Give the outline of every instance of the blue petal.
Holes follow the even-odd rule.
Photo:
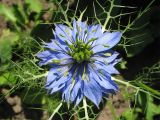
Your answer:
[[[73,37],[73,40],[76,41],[77,33],[77,26],[76,28],[77,24],[75,19],[73,22],[73,29],[72,33]]]
[[[56,41],[58,40],[53,39],[52,38],[50,43],[44,43],[44,47],[48,48],[55,51],[61,52],[65,52],[62,48],[64,47],[60,47],[62,46]]]
[[[62,94],[62,100],[67,101],[65,102],[70,102],[71,92],[71,90],[73,86],[71,83],[71,81],[68,81],[65,86]]]
[[[48,72],[46,85],[48,85],[52,82],[54,82],[52,81],[56,79],[55,78],[59,77],[59,75],[55,73],[57,73],[57,71],[55,69],[51,68],[49,72]]]
[[[84,95],[90,100],[98,107],[98,106],[102,99],[102,93],[101,89],[97,83],[93,80],[89,80],[91,81],[84,81]]]
[[[96,72],[98,76],[102,79],[108,80],[110,84],[111,84],[115,87],[117,88],[114,90],[118,89],[117,85],[115,84],[113,80],[111,80],[111,76],[109,72],[108,74],[108,70],[107,72],[105,68],[104,70],[104,67],[100,68],[94,65],[95,66],[91,68]]]
[[[80,64],[77,69],[76,71],[75,80],[77,81],[82,80],[82,77],[84,73],[85,67],[85,65],[84,64]]]
[[[75,100],[75,104],[76,106],[82,101],[83,97],[84,96],[82,91],[79,89],[77,95],[76,99]]]
[[[75,101],[76,105],[78,105],[81,101],[83,97],[83,90],[84,82],[82,80],[78,80],[76,84],[75,82],[75,84],[72,91],[71,96],[71,101]]]
[[[65,57],[66,55],[61,52],[53,51],[49,50],[45,50],[47,51],[40,52],[36,54],[37,57],[43,60],[47,58],[59,58],[60,59]]]
[[[46,87],[46,89],[52,89],[50,93],[53,94],[53,93],[58,91],[62,89],[65,85],[66,82],[71,79],[72,78],[70,78],[63,76],[61,78],[53,82],[50,86]]]
[[[84,40],[85,35],[88,29],[88,24],[87,26],[86,22],[83,22],[74,20],[73,23],[73,34],[72,32],[74,41],[78,40],[76,39],[80,40]],[[85,33],[85,31],[86,31],[86,32]]]
[[[57,45],[60,47],[61,50],[64,51],[65,53],[67,53],[67,51],[69,50],[69,46],[68,45],[69,43],[66,42],[63,42],[59,37],[57,37],[57,35],[54,35],[55,36],[55,39],[56,41],[55,41]],[[71,43],[70,44],[71,44]]]
[[[76,66],[71,67],[70,70],[64,71],[63,72],[61,71],[62,72],[59,76],[58,74],[56,78],[51,78],[53,81],[48,85],[46,85],[46,89],[50,89],[48,90],[52,89],[51,92],[51,94],[60,90],[64,88],[66,84],[66,82],[70,81],[71,80],[74,73],[75,67]],[[65,75],[67,71],[68,71],[68,75]]]
[[[96,61],[93,63],[99,70],[103,70],[104,69],[107,73],[112,74],[119,74],[118,70],[116,70],[116,67],[115,69],[114,64],[107,64],[103,62]]]
[[[98,39],[101,35],[102,36],[103,33],[102,32],[101,26],[99,25],[93,25],[89,26],[89,27],[87,35],[88,33],[88,35],[86,39],[86,43],[87,42],[94,38]],[[91,41],[91,43],[92,43],[92,42]]]
[[[114,66],[115,65],[121,61],[122,61],[121,57],[120,59],[115,59],[114,62],[113,60],[111,64]]]
[[[103,62],[108,64],[112,62],[116,59],[119,54],[118,52],[112,51],[111,50],[105,53],[106,54],[102,53],[95,54],[90,58],[97,61]]]
[[[94,70],[94,69],[90,67],[89,71],[90,69],[89,75],[89,79],[95,80],[98,84],[106,90],[117,90],[117,86],[115,84],[111,84],[114,82],[111,82],[111,77],[109,75],[105,77],[101,77],[101,73],[100,73],[96,70]]]
[[[102,52],[110,49],[113,47],[120,41],[122,34],[121,32],[113,32],[111,33],[107,32],[103,34],[102,37],[101,37],[97,40],[94,42],[93,47],[92,49],[94,53]]]
[[[55,79],[60,77],[60,75],[61,77],[63,73],[67,71],[68,71],[68,67],[67,66],[61,67],[57,66],[59,67],[51,68],[49,72],[48,72],[46,85],[48,85],[52,83]]]
[[[61,52],[56,51],[46,50],[47,51],[40,52],[35,55],[43,61],[40,61],[39,65],[41,66],[44,65],[51,63],[57,62],[58,65],[58,63],[61,64],[67,64],[73,62],[73,61],[72,57],[68,55]]]
[[[81,101],[83,97],[83,92],[84,80],[82,80],[82,77],[84,73],[85,65],[83,64],[80,65],[78,65],[78,67],[76,71],[75,72],[75,79],[74,77],[76,84],[75,82],[75,86],[73,88],[71,95],[71,101],[74,101],[77,106]]]
[[[111,75],[106,72],[105,70],[98,71],[99,73],[98,74],[101,78],[106,80],[111,84],[112,84],[113,87],[114,85],[114,89],[112,90],[117,91],[118,89],[118,87],[116,83],[111,79]]]
[[[59,38],[59,42],[61,42],[61,44],[65,45],[67,43],[71,44],[73,42],[72,37],[72,30],[68,27],[64,25],[60,24],[58,25],[54,25],[56,26],[55,29],[55,34],[53,34]]]

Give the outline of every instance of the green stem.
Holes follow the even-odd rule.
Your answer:
[[[147,86],[147,88],[150,88],[150,89],[147,89],[147,90],[142,89],[142,88],[133,85],[130,83],[122,80],[120,80],[113,77],[112,77],[112,80],[113,80],[121,84],[126,85],[127,87],[131,87],[137,90],[137,91],[140,91],[150,95],[153,97],[157,98],[157,99],[160,99],[160,97],[158,97],[160,94],[158,91],[155,92],[154,90],[154,94],[152,89],[153,89]],[[153,94],[151,94],[152,92]],[[156,95],[158,95],[156,96]],[[141,85],[142,86],[142,85]],[[145,86],[146,87],[146,86]],[[157,92],[158,92],[158,93]]]
[[[107,13],[107,17],[105,22],[102,28],[103,33],[104,32],[108,23],[110,19],[109,13],[108,15]]]
[[[48,72],[46,72],[46,73],[38,75],[36,75],[32,77],[27,79],[28,80],[32,80],[37,79],[42,77],[46,77],[48,74]]]
[[[52,119],[56,112],[57,113],[58,112],[62,105],[62,102],[61,102],[54,111],[48,120],[52,120]]]
[[[107,26],[109,21],[111,18],[111,14],[114,4],[113,6],[113,1],[110,1],[111,6],[110,7],[108,12],[107,13],[107,17],[105,21],[103,26],[102,27],[102,31],[104,32]]]
[[[83,105],[85,112],[85,119],[88,120],[89,120],[89,118],[87,108],[86,98],[84,96],[83,101]]]

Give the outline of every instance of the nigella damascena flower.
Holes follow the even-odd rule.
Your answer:
[[[55,25],[54,38],[50,43],[45,43],[44,47],[48,50],[38,53],[37,55],[42,61],[38,64],[43,65],[49,65],[50,69],[47,78],[46,87],[50,92],[52,94],[58,91],[62,92],[62,100],[68,102],[74,102],[77,106],[81,101],[85,97],[92,101],[97,107],[102,100],[102,96],[105,95],[111,94],[118,90],[117,86],[111,78],[111,74],[118,74],[118,72],[114,67],[120,59],[117,59],[118,53],[110,49],[113,47],[119,42],[122,34],[119,32],[102,32],[101,25],[92,25],[88,26],[86,22],[77,21],[73,20],[73,28],[68,27],[62,24]]]

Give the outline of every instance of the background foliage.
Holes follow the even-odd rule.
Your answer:
[[[15,2],[7,2],[2,0],[0,3],[0,16],[2,29],[0,31],[0,84],[1,104],[12,95],[16,95],[21,99],[23,107],[37,112],[38,116],[31,115],[30,119],[51,119],[58,120],[62,119],[66,120],[87,119],[103,119],[101,116],[107,105],[108,110],[112,114],[110,119],[125,120],[135,120],[140,119],[149,120],[160,119],[160,94],[159,90],[160,70],[160,56],[159,52],[160,44],[160,15],[157,14],[160,10],[157,6],[160,5],[158,0],[149,1],[127,0],[90,0],[86,1],[80,0],[75,1],[73,0],[68,1],[52,0],[18,0]],[[109,31],[119,30],[123,32],[123,36],[121,41],[115,49],[121,53],[123,60],[117,67],[121,71],[121,75],[112,78],[119,84],[121,97],[128,104],[122,112],[117,113],[118,108],[114,103],[114,99],[104,98],[98,110],[92,103],[87,100],[87,103],[83,102],[77,108],[72,105],[62,104],[60,93],[49,95],[44,87],[48,68],[46,67],[40,68],[37,64],[38,60],[35,56],[35,54],[43,49],[41,46],[44,41],[48,41],[53,37],[52,32],[55,23],[62,23],[71,26],[72,20],[74,19],[81,19],[84,21],[88,20],[88,24],[101,24],[104,30],[111,30]],[[2,112],[1,118],[13,118],[14,115],[9,115],[4,117]],[[44,118],[44,112],[47,111],[46,118]],[[5,111],[3,107],[1,111]],[[7,93],[2,91],[7,90]],[[118,105],[122,104],[120,101]]]

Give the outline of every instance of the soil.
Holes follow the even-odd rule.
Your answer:
[[[46,111],[38,110],[32,108],[40,108],[43,106],[39,105],[28,105],[23,103],[21,99],[18,95],[9,95],[11,96],[6,96],[0,103],[0,120],[10,119],[13,120],[41,120],[39,119],[43,120],[47,120],[48,117],[49,119],[49,117]],[[1,89],[1,94],[7,94],[8,90],[6,89]]]
[[[117,117],[121,116],[121,114],[129,108],[130,104],[130,102],[124,99],[122,94],[120,90],[117,94],[116,92],[116,95],[114,95],[108,99],[109,103],[110,101],[111,103],[115,109],[114,110],[115,113],[114,113]],[[96,119],[99,120],[115,120],[115,119],[112,112],[111,111],[111,107],[110,109],[108,105],[107,104],[101,112],[98,118]]]
[[[2,3],[8,6],[12,6],[14,4],[18,3],[20,1],[24,1],[22,0],[0,0],[0,3]]]

